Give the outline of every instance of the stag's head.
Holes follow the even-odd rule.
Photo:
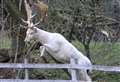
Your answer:
[[[28,42],[32,40],[35,39],[35,35],[37,31],[37,28],[35,26],[39,24],[39,22],[35,24],[33,24],[32,19],[35,15],[32,16],[32,10],[30,6],[27,2],[28,1],[24,0],[26,12],[27,14],[27,20],[26,22],[23,18],[22,20],[27,26],[24,27],[27,29],[26,34],[25,40],[23,41]]]
[[[36,39],[37,29],[38,28],[34,27],[32,28],[28,28],[26,32],[26,36],[24,41],[26,42],[30,42],[31,40],[35,40]]]

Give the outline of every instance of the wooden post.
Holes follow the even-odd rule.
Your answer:
[[[71,69],[71,78],[73,82],[77,82],[76,70],[75,69]],[[72,57],[70,60],[70,64],[73,64],[71,65],[75,64],[75,61]]]

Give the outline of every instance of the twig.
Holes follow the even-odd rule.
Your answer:
[[[17,35],[17,41],[16,50],[14,62],[15,64],[17,61],[18,52],[19,44],[19,37]],[[19,74],[18,76],[19,72],[16,76],[16,78],[19,78]],[[18,29],[18,35],[20,31],[20,30],[19,26]],[[16,72],[18,70],[15,69],[12,71]]]

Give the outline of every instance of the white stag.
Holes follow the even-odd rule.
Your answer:
[[[31,21],[31,19],[33,16],[31,15],[32,11],[30,8],[30,7],[26,1],[26,0],[25,1],[25,5],[27,13],[28,19],[28,20],[23,22],[27,23],[28,27],[27,25],[27,30],[26,35],[25,42],[28,42],[34,39],[35,40],[36,40],[43,44],[42,48],[44,52],[44,49],[48,52],[56,59],[62,62],[67,63],[65,62],[70,62],[70,58],[74,58],[75,59],[77,64],[85,66],[90,66],[92,65],[89,59],[85,56],[77,49],[67,40],[62,35],[58,33],[53,33],[42,30],[36,27],[35,24],[34,25]],[[88,70],[83,69],[79,71],[80,78],[79,79],[84,81],[91,82],[91,78],[88,76],[87,71]]]

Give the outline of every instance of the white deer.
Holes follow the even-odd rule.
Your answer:
[[[65,63],[68,62],[70,62],[70,58],[74,58],[75,59],[77,64],[84,66],[90,66],[92,65],[90,60],[85,56],[77,49],[67,40],[64,37],[64,36],[58,33],[53,33],[42,30],[36,27],[35,24],[34,25],[31,21],[31,19],[33,16],[31,15],[32,11],[30,8],[30,7],[26,1],[27,0],[23,1],[25,2],[26,11],[27,11],[28,20],[23,22],[27,23],[28,27],[27,25],[27,30],[26,35],[25,42],[28,42],[32,40],[36,40],[43,44],[42,48],[41,46],[42,52],[42,56],[45,50],[52,55],[55,59]],[[89,82],[91,82],[91,78],[88,76],[87,71],[86,69],[83,69],[79,71],[80,79],[81,80]]]

